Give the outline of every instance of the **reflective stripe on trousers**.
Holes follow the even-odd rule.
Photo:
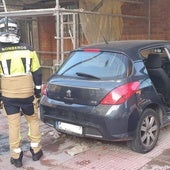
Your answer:
[[[16,149],[21,148],[21,137],[20,133],[21,119],[21,114],[19,113],[15,113],[17,114],[7,115],[7,118],[9,126],[9,142],[11,153],[11,158],[12,156],[15,160],[16,159],[19,157],[19,153],[15,152]],[[41,137],[40,128],[39,130],[39,125],[37,101],[34,101],[34,114],[30,116],[26,115],[24,115],[26,120],[27,120],[28,125],[29,129],[28,135],[30,139],[31,143],[40,143]],[[41,148],[40,144],[38,147],[33,148],[34,152],[34,153],[38,152]],[[35,100],[37,100],[36,98]]]

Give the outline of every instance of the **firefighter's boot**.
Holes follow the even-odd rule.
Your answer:
[[[11,157],[10,161],[11,163],[12,164],[16,167],[22,167],[22,161],[23,155],[23,151],[21,151],[21,152],[18,159],[15,159]]]
[[[34,151],[30,146],[30,153],[31,151],[33,161],[37,161],[42,157],[43,153],[44,152],[40,149],[37,153],[34,153]]]

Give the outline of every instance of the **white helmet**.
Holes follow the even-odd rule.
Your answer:
[[[0,42],[5,43],[10,43],[14,44],[19,42],[20,40],[20,34],[19,29],[17,23],[13,20],[7,17],[6,17],[0,20]]]

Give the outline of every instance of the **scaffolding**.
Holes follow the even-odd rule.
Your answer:
[[[148,37],[150,37],[150,7],[149,5],[148,11],[148,15],[146,16],[123,15],[121,14],[111,14],[95,12],[82,10],[83,9],[70,9],[60,8],[60,5],[59,0],[56,0],[56,4],[54,8],[38,9],[21,10],[15,11],[7,11],[6,5],[4,5],[4,12],[0,12],[0,17],[28,17],[49,16],[54,16],[56,21],[55,25],[56,27],[56,37],[55,35],[56,43],[56,53],[55,51],[56,57],[56,63],[52,66],[42,66],[43,68],[47,68],[52,69],[52,72],[55,72],[63,62],[66,59],[63,57],[71,51],[65,51],[64,48],[64,41],[65,39],[69,39],[71,40],[73,49],[78,47],[79,46],[77,38],[77,27],[78,21],[77,16],[80,14],[88,14],[104,16],[117,17],[127,18],[142,19],[146,20],[148,23]],[[125,2],[139,4],[139,5],[143,3],[142,0],[121,0],[119,1]],[[64,32],[64,24],[65,26],[66,24],[69,29],[69,35],[65,36]],[[5,4],[5,0],[1,1]],[[149,4],[150,4],[150,0],[149,0]],[[46,52],[49,53],[51,52]]]
[[[7,11],[6,5],[4,5],[5,1],[6,0],[3,0],[3,6],[5,10],[2,12],[0,12],[0,17],[32,17],[37,16],[55,16],[56,18],[56,37],[55,35],[56,43],[56,64],[53,66],[42,66],[43,68],[52,69],[53,72],[55,72],[64,61],[64,55],[69,53],[71,51],[64,51],[64,40],[66,39],[70,39],[73,45],[73,49],[77,47],[76,44],[76,23],[76,15],[77,15],[74,10],[74,13],[69,10],[67,12],[63,9],[60,9],[59,0],[56,0],[56,6],[55,8],[39,9],[24,10],[12,11]],[[69,36],[65,37],[63,30],[64,30],[64,25],[66,25],[67,24],[69,28]],[[67,20],[66,21],[63,19],[67,18]],[[49,53],[51,52],[46,52]]]
[[[4,12],[7,12],[7,8],[6,5],[5,0],[2,0],[0,3],[0,10]]]

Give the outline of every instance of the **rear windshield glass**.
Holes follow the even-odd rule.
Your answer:
[[[72,53],[71,54],[67,61],[62,65],[57,74],[60,75],[75,77],[85,77],[103,79],[121,79],[127,77],[129,74],[130,61],[128,59],[125,55],[119,53],[105,52],[91,52],[81,51],[77,51]]]

